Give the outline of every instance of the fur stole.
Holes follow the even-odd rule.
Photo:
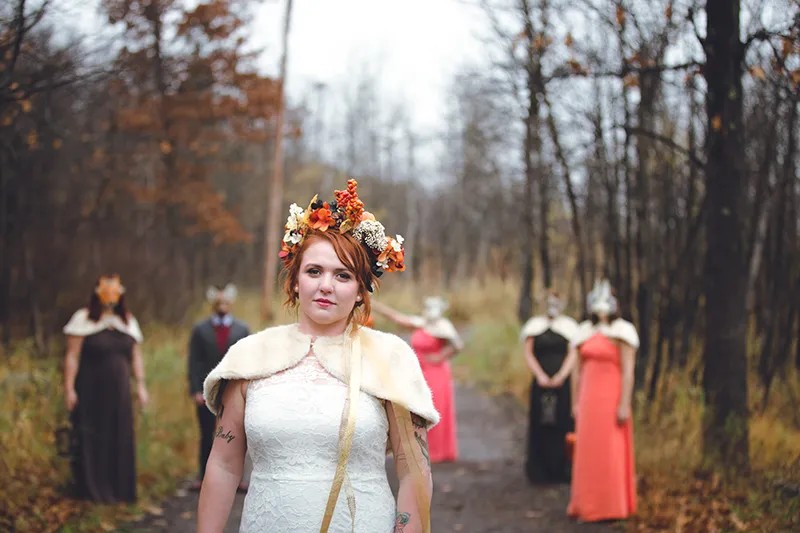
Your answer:
[[[588,320],[581,323],[575,336],[571,341],[574,346],[579,346],[595,334],[599,333],[611,339],[624,341],[635,349],[638,349],[640,343],[637,331],[635,327],[632,323],[619,317],[610,324],[593,324]]]
[[[63,333],[67,335],[84,337],[97,333],[106,329],[114,329],[130,336],[138,343],[142,343],[143,337],[138,323],[134,316],[129,314],[127,324],[124,323],[118,315],[103,315],[96,321],[89,319],[89,312],[87,308],[82,308],[75,312],[67,324],[63,327]]]
[[[362,356],[361,390],[375,397],[401,405],[425,419],[430,428],[438,422],[439,416],[433,405],[431,392],[424,378],[415,353],[405,341],[394,335],[360,326],[356,334],[360,336]],[[204,395],[209,409],[217,414],[220,380],[253,380],[265,378],[294,366],[309,353],[312,337],[301,332],[296,324],[268,328],[244,338],[232,346],[217,366],[213,369],[204,382]],[[344,335],[333,337],[317,337],[313,344],[314,353],[322,366],[332,375],[345,383]]]
[[[552,319],[546,316],[539,316],[533,317],[526,322],[521,331],[520,338],[523,341],[530,337],[536,337],[550,330],[563,337],[570,342],[578,330],[578,325],[576,321],[569,317],[564,315],[560,315]]]

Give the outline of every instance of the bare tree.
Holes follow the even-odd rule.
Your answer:
[[[712,464],[728,468],[740,468],[749,466],[746,337],[746,270],[741,216],[743,211],[744,179],[742,154],[744,150],[742,110],[743,100],[742,79],[744,46],[740,39],[740,0],[708,0],[706,7],[707,28],[703,44],[706,56],[705,76],[708,87],[706,105],[708,133],[707,142],[706,183],[708,212],[706,222],[705,299],[705,323],[703,388],[706,396],[706,413],[704,427],[704,455]]]

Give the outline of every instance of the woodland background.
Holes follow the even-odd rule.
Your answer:
[[[739,505],[796,515],[800,483],[800,341],[800,179],[798,173],[800,78],[800,3],[796,0],[476,0],[491,23],[483,56],[452,79],[442,131],[414,131],[407,104],[385,102],[369,69],[353,73],[353,83],[335,108],[322,110],[318,93],[284,101],[282,80],[258,73],[246,23],[255,3],[247,0],[101,0],[106,23],[118,29],[118,39],[101,47],[59,32],[50,19],[57,2],[14,0],[0,5],[0,339],[7,386],[13,369],[58,363],[61,326],[87,298],[98,274],[118,271],[128,289],[129,304],[143,324],[183,328],[194,318],[206,284],[233,281],[255,293],[262,292],[266,258],[278,259],[264,244],[280,237],[287,204],[343,187],[347,176],[359,179],[361,196],[388,228],[406,236],[408,270],[403,281],[386,281],[386,293],[413,312],[415,303],[399,295],[431,289],[450,296],[454,320],[473,327],[473,357],[464,357],[464,374],[498,392],[520,393],[527,382],[509,373],[520,360],[514,329],[535,311],[544,288],[553,286],[568,298],[572,315],[581,318],[583,297],[596,277],[610,277],[625,315],[637,325],[643,343],[637,358],[637,414],[644,426],[681,438],[691,431],[692,464],[679,462],[680,448],[658,456],[644,493],[650,514],[676,525],[677,503],[695,488],[718,502],[740,490],[763,493],[761,502]],[[279,224],[268,216],[277,147],[284,161]],[[267,311],[251,319],[266,326],[280,307],[270,297]],[[739,528],[732,503],[719,527]],[[686,478],[662,468],[664,460],[680,463]],[[422,152],[435,154],[436,168],[420,164]],[[4,420],[3,431],[18,429],[14,416]]]

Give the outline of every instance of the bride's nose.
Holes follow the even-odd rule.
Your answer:
[[[320,279],[320,284],[319,288],[322,293],[329,294],[333,292],[332,276],[323,276],[321,280]]]

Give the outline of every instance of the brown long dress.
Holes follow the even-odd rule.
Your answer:
[[[132,352],[135,341],[131,336],[113,329],[108,329],[84,337],[75,387],[79,402],[72,413],[72,426],[75,433],[76,448],[72,463],[76,497],[104,503],[136,501],[135,453],[132,402],[130,388],[130,379]]]

